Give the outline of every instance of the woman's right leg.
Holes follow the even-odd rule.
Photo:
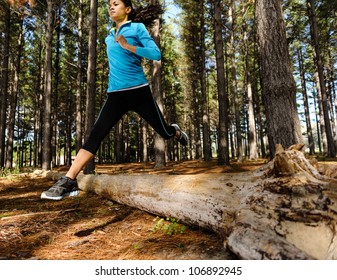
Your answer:
[[[89,152],[93,155],[95,155],[100,146],[101,143],[110,131],[117,123],[129,109],[127,101],[126,103],[124,92],[113,92],[108,94],[108,96],[102,108],[96,121],[93,126],[89,136],[81,148]],[[81,159],[86,160],[89,155],[85,153]]]
[[[79,173],[88,162],[93,158],[97,151],[101,143],[106,136],[117,122],[122,118],[124,114],[128,111],[127,104],[123,99],[123,93],[113,92],[115,93],[107,93],[108,96],[103,106],[95,123],[87,140],[79,151],[66,176],[72,179],[75,179]]]
[[[75,159],[67,173],[66,176],[67,177],[74,180],[83,168],[94,156],[92,153],[82,148],[82,149],[79,150],[75,158]]]
[[[78,194],[78,187],[76,179],[77,176],[82,169],[95,154],[100,146],[101,142],[109,132],[113,126],[117,123],[128,110],[127,105],[122,94],[114,93],[110,93],[105,103],[102,108],[100,113],[93,127],[89,137],[82,149],[80,149],[73,163],[65,176],[63,176],[49,189],[41,194],[42,199],[60,200],[67,196],[73,196]]]

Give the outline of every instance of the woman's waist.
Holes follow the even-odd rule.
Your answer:
[[[108,89],[108,93],[113,93],[127,91],[131,90],[138,89],[149,86],[149,84],[148,83],[145,83],[141,84],[134,86],[123,88],[121,88],[109,91]]]

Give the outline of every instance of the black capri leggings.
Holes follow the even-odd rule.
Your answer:
[[[142,118],[148,122],[153,129],[165,139],[169,139],[176,135],[176,129],[172,126],[168,126],[157,104],[153,98],[150,88],[147,84],[146,86],[134,89],[112,92],[107,94],[107,98],[103,106],[88,138],[82,148],[94,154],[97,152],[102,141],[117,122],[129,111],[134,111],[139,114]]]

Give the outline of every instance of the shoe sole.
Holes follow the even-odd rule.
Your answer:
[[[188,136],[179,126],[180,125],[174,124],[171,125],[174,127],[175,127],[175,129],[180,131],[181,134],[180,139],[178,139],[176,140],[184,146],[187,146],[189,137]],[[182,139],[184,140],[179,140]],[[186,140],[186,144],[185,142]],[[183,142],[185,143],[182,143]]]
[[[177,141],[181,142],[179,143],[185,147],[187,146],[188,142],[188,137],[186,133],[184,131],[180,130],[181,135],[181,139]]]
[[[70,193],[65,193],[64,195],[60,196],[56,196],[54,197],[48,196],[44,193],[41,194],[41,199],[46,199],[58,201],[61,200],[66,197],[71,197],[79,195],[79,190],[75,190],[77,191],[68,192]]]

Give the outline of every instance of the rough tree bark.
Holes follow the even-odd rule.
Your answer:
[[[19,31],[17,41],[17,54],[15,62],[13,77],[12,90],[9,100],[9,108],[10,108],[8,117],[7,136],[6,163],[6,168],[13,168],[13,154],[14,146],[15,124],[15,119],[18,100],[19,84],[19,80],[21,65],[21,60],[23,47],[24,43],[23,28],[23,21],[21,18],[18,25]]]
[[[1,40],[2,40],[0,47],[3,53],[3,60],[1,64],[0,73],[1,80],[0,81],[1,85],[0,86],[0,146],[0,167],[4,167],[5,159],[5,146],[6,139],[5,134],[6,130],[7,110],[8,89],[9,69],[10,44],[11,14],[9,4],[4,2],[0,8],[4,9],[4,19],[3,17],[4,25],[4,34]]]
[[[42,160],[42,168],[46,170],[50,170],[51,168],[52,152],[51,148],[52,134],[52,77],[53,45],[53,38],[55,18],[54,1],[52,0],[47,0],[47,18],[45,47],[45,64],[44,68],[45,72],[44,87],[44,99],[43,104],[44,108],[43,115],[43,137]]]
[[[227,80],[225,79],[224,54],[223,29],[221,2],[220,0],[214,0],[214,39],[216,60],[217,82],[218,104],[219,111],[218,118],[218,132],[219,136],[218,143],[218,165],[229,165],[230,161],[229,156],[229,149],[228,128],[229,118],[228,113],[229,103],[228,98],[228,94],[226,91],[226,86]]]
[[[310,156],[315,154],[315,146],[312,129],[310,117],[310,111],[308,98],[306,82],[305,77],[306,75],[304,66],[304,62],[302,51],[302,47],[299,47],[297,51],[298,60],[299,68],[299,72],[301,79],[301,87],[303,98],[305,118],[307,132],[308,138],[308,143],[310,152]]]
[[[87,80],[86,110],[85,129],[85,138],[88,139],[93,125],[95,121],[95,102],[96,80],[96,64],[97,48],[96,50],[97,42],[97,22],[98,4],[98,0],[90,0],[90,21],[89,36],[88,57]],[[95,163],[93,158],[88,163],[83,171],[87,174],[93,173],[95,168]]]
[[[276,144],[281,144],[287,148],[294,144],[303,142],[298,114],[296,104],[296,85],[291,68],[291,62],[287,42],[286,33],[281,4],[281,0],[257,0],[256,3],[255,15],[261,67],[261,81],[263,100],[266,117],[267,132],[269,141],[270,158],[274,158]]]
[[[153,61],[152,78],[152,89],[154,98],[160,109],[163,114],[165,115],[163,103],[162,87],[161,82],[161,72],[162,66],[161,61]],[[166,153],[166,148],[164,139],[157,133],[155,131],[154,140],[155,158],[156,168],[160,168],[164,166],[166,161],[165,155]],[[158,47],[160,48],[160,20],[156,19],[153,28],[152,26],[151,34]]]
[[[243,153],[242,136],[240,118],[240,104],[238,92],[237,71],[235,55],[236,50],[235,49],[235,45],[236,37],[235,39],[236,19],[236,5],[234,0],[232,0],[229,6],[229,10],[230,36],[230,46],[231,72],[232,80],[230,86],[230,90],[233,97],[234,105],[234,111],[236,140],[236,144],[237,148],[235,154],[235,155],[240,163],[243,159]]]
[[[206,77],[207,75],[206,70],[206,42],[205,37],[206,33],[205,22],[205,7],[206,5],[204,0],[199,0],[200,6],[200,38],[201,46],[200,44],[201,51],[200,74],[201,96],[202,103],[201,106],[202,117],[203,149],[203,157],[206,162],[211,161],[212,155],[211,148],[210,127],[208,97]]]
[[[320,39],[318,33],[318,28],[315,7],[315,0],[307,0],[306,3],[308,12],[311,35],[314,49],[315,62],[318,74],[318,78],[319,86],[321,93],[323,113],[325,128],[327,147],[327,157],[336,157],[336,151],[334,143],[332,130],[330,122],[329,109],[327,92],[325,84],[324,69],[324,65],[322,56],[321,51],[321,46]]]
[[[83,69],[82,65],[83,45],[83,11],[84,7],[83,0],[80,0],[79,3],[78,15],[77,24],[78,31],[77,40],[77,51],[78,55],[77,66],[76,89],[76,145],[76,152],[78,152],[82,146],[82,139],[83,135],[82,130],[82,121],[83,117],[82,112],[82,84]]]

